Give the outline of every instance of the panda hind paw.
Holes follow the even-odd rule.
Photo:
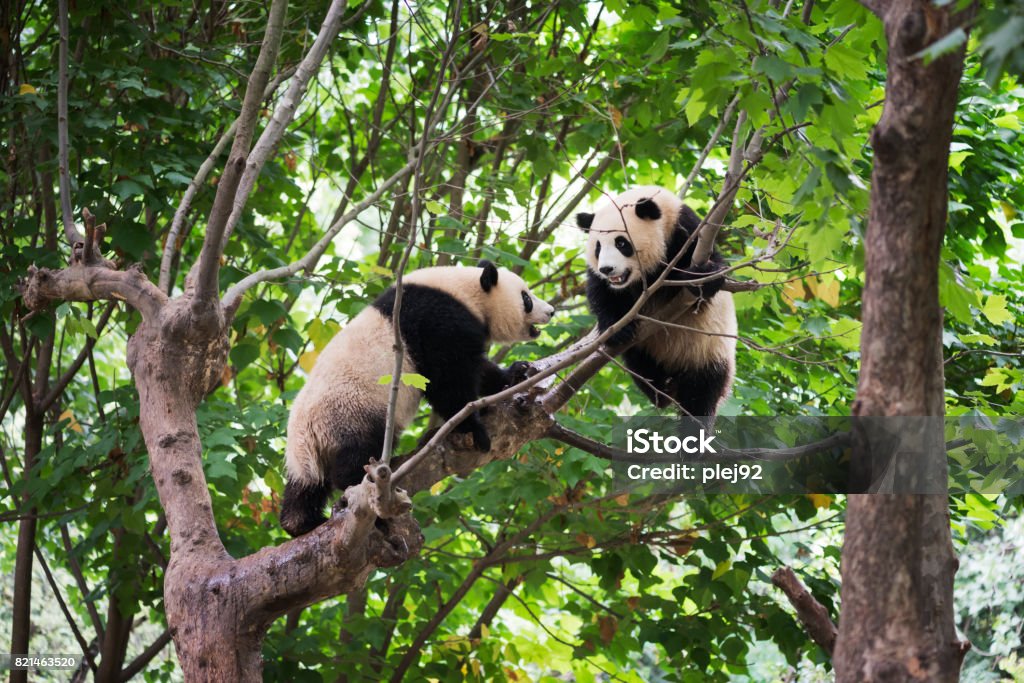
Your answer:
[[[474,429],[472,433],[473,439],[473,444],[476,449],[482,452],[489,452],[491,449],[491,441],[486,429],[481,426]]]

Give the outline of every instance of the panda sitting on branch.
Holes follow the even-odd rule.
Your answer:
[[[638,386],[659,409],[675,404],[685,415],[711,420],[728,394],[734,377],[737,324],[732,294],[722,290],[724,276],[690,286],[680,286],[673,283],[702,279],[726,269],[725,261],[716,250],[704,264],[692,264],[700,218],[669,189],[641,185],[607,200],[593,213],[578,213],[577,224],[588,236],[586,256],[588,266],[587,301],[602,333],[616,323],[633,308],[648,286],[654,283],[674,260],[675,265],[639,313],[655,321],[633,320],[606,341],[611,349],[631,344],[623,353],[623,360]],[[641,324],[658,326],[638,335]]]
[[[399,317],[401,338],[407,353],[404,372],[421,374],[427,381],[425,391],[401,383],[394,412],[397,434],[411,422],[423,397],[446,421],[479,396],[492,394],[520,381],[521,367],[500,368],[485,355],[491,342],[506,343],[535,339],[554,312],[553,306],[537,298],[519,276],[484,259],[475,267],[430,267],[410,272],[404,277],[403,301]],[[296,398],[288,422],[286,455],[287,479],[280,517],[282,527],[292,536],[305,534],[325,522],[324,508],[332,491],[342,491],[363,481],[365,464],[383,452],[390,388],[378,380],[394,370],[393,323],[396,289],[392,286],[348,323],[323,349],[308,379]],[[479,415],[473,413],[456,427],[457,432],[471,434],[474,447],[485,452],[492,448],[489,434]]]

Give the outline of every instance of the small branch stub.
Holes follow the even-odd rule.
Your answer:
[[[398,517],[411,511],[413,506],[410,498],[403,489],[392,486],[392,472],[388,464],[372,458],[364,468],[366,474],[363,485],[371,485],[368,503],[373,511],[379,518],[388,519]]]

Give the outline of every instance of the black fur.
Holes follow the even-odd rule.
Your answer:
[[[341,490],[361,482],[365,474],[364,466],[373,458],[380,458],[385,437],[385,415],[368,415],[364,420],[349,426],[344,434],[337,435],[339,445],[334,453],[328,455],[327,472],[323,482],[319,484],[302,484],[289,479],[286,484],[280,522],[283,528],[292,536],[305,534],[326,521],[324,507],[332,490]]]
[[[489,292],[493,287],[497,285],[498,279],[498,270],[494,263],[487,260],[480,260],[477,266],[483,269],[480,280],[481,286],[485,292]]]
[[[626,367],[638,376],[633,379],[658,408],[667,407],[673,401],[679,404],[685,412],[695,416],[713,416],[715,408],[725,389],[728,378],[728,369],[724,362],[698,367],[669,369],[642,348],[636,347],[624,351],[623,358]],[[596,317],[601,332],[615,324],[632,308],[643,292],[643,284],[639,282],[621,289],[612,288],[608,281],[588,268],[587,297],[590,310]],[[699,217],[688,207],[683,206],[666,249],[666,264],[643,274],[648,284],[653,283],[681,250],[700,223]],[[681,282],[705,277],[726,268],[725,261],[717,251],[701,267],[694,267],[691,261],[696,242],[694,238],[666,279]],[[724,284],[724,279],[720,278],[691,287],[662,286],[647,303],[647,310],[671,306],[688,289],[705,301],[710,301]],[[619,346],[634,340],[639,321],[633,320],[608,340],[608,346]],[[641,206],[652,202],[637,203],[638,216]]]
[[[660,218],[662,214],[659,206],[651,198],[646,198],[639,201],[635,206],[635,210],[637,217],[646,220],[656,220]]]
[[[584,232],[588,232],[591,228],[594,217],[593,213],[580,212],[576,214],[576,219],[578,227]]]
[[[307,533],[321,524],[327,519],[323,511],[332,488],[330,482],[325,480],[318,484],[305,484],[288,479],[285,486],[284,495],[280,515],[280,523],[283,529],[290,535],[294,537]]]
[[[446,421],[468,403],[488,393],[493,393],[510,384],[512,373],[499,367],[486,357],[488,330],[486,324],[475,317],[468,308],[447,292],[420,285],[404,285],[400,320],[401,334],[418,372],[429,380],[424,395],[430,404]],[[465,419],[455,430],[461,433],[472,433],[475,446],[482,451],[490,451],[490,438],[478,415],[474,414]],[[390,320],[393,311],[395,292],[391,287],[374,302],[374,307]]]

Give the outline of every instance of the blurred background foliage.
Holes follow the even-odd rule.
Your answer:
[[[539,357],[572,342],[594,324],[581,295],[585,265],[572,213],[634,183],[681,187],[733,101],[746,118],[740,135],[764,128],[764,159],[747,175],[718,247],[737,265],[765,251],[774,225],[795,227],[789,244],[773,261],[737,269],[733,278],[771,285],[736,295],[740,334],[736,387],[724,413],[759,415],[848,415],[857,377],[865,226],[871,166],[870,132],[884,103],[885,45],[880,24],[856,2],[526,2],[410,3],[368,0],[350,5],[345,26],[251,199],[226,253],[221,285],[301,257],[339,215],[405,164],[436,82],[456,92],[433,132],[439,142],[426,162],[410,268],[490,258],[516,270],[560,311],[540,339],[497,352],[506,361]],[[828,657],[811,643],[768,578],[779,564],[791,564],[818,599],[836,615],[844,501],[841,496],[725,496],[643,500],[608,489],[603,460],[544,440],[463,480],[447,480],[414,500],[427,541],[422,557],[370,579],[365,592],[310,607],[274,625],[264,645],[267,680],[565,680],[680,681],[828,679]],[[125,364],[125,344],[140,318],[122,306],[63,304],[48,315],[26,315],[14,286],[30,265],[59,267],[67,261],[56,209],[56,2],[6,2],[2,13],[0,302],[3,346],[0,529],[0,637],[8,643],[16,535],[27,514],[37,530],[34,651],[97,652],[112,618],[119,617],[122,672],[166,681],[180,677],[167,643],[160,591],[169,545],[139,432],[137,397]],[[139,262],[155,282],[162,254],[171,249],[174,292],[198,254],[221,163],[199,189],[178,243],[166,243],[172,217],[195,172],[236,117],[267,16],[263,2],[76,2],[70,10],[70,113],[72,205],[87,208],[110,227],[106,252],[124,264]],[[949,168],[950,210],[941,281],[948,413],[1021,416],[1024,228],[1022,43],[1020,2],[983,7],[970,43]],[[232,326],[230,368],[199,412],[207,476],[224,542],[236,557],[285,540],[275,517],[282,489],[283,438],[290,402],[331,335],[391,282],[414,206],[406,179],[341,232],[311,273],[249,291]],[[961,628],[977,644],[965,668],[973,680],[1022,680],[1020,557],[1019,498],[969,495],[950,499],[962,563],[958,581]],[[610,364],[575,397],[558,420],[599,440],[614,417],[648,408],[622,368]],[[292,0],[278,66],[287,76],[319,30],[324,3]],[[45,410],[45,430],[31,468],[25,469],[26,387],[52,387],[80,355],[82,365]],[[706,212],[720,188],[734,128],[729,120],[688,188],[687,202]],[[440,70],[453,24],[457,24],[453,71]],[[402,439],[401,453],[413,447],[427,417]],[[284,87],[267,97],[267,117]]]

